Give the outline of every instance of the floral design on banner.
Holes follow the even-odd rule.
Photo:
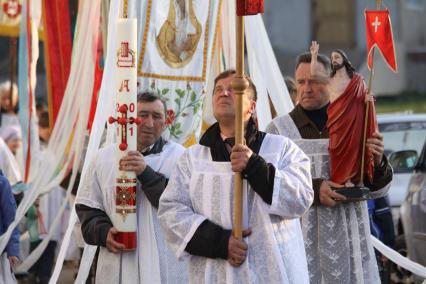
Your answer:
[[[198,96],[196,92],[192,88],[188,82],[186,89],[178,88],[174,90],[175,96],[173,103],[170,100],[173,93],[167,88],[161,89],[157,89],[157,92],[160,96],[166,103],[166,106],[173,104],[176,108],[167,108],[166,117],[166,125],[172,138],[179,139],[183,133],[181,120],[189,115],[196,116],[202,110],[202,106],[204,95]],[[155,84],[150,86],[155,88]]]
[[[176,115],[173,109],[168,109],[167,112],[166,121],[166,125],[171,125],[175,119],[176,117]]]

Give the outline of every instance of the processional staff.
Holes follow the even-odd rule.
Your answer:
[[[249,85],[249,83],[244,74],[244,20],[243,16],[250,15],[255,15],[264,11],[264,5],[263,0],[236,0],[237,15],[236,20],[236,74],[235,78],[232,82],[232,87],[235,99],[235,107],[236,111],[235,118],[235,144],[244,144],[244,132],[243,109],[242,111],[243,103],[243,96]],[[234,222],[233,231],[234,237],[241,240],[242,238],[242,188],[243,184],[241,172],[235,172],[234,189]]]
[[[396,56],[394,47],[392,31],[388,10],[380,11],[382,0],[376,0],[376,11],[365,11],[366,21],[368,63],[368,65],[370,70],[367,88],[367,94],[371,94],[373,76],[374,74],[374,59],[376,46],[380,50],[385,60],[393,71],[397,72]],[[361,169],[361,182],[364,175],[365,165],[365,153],[369,114],[369,108],[370,102],[367,102],[365,108],[365,113],[364,130],[362,144]],[[374,21],[370,21],[373,19],[374,17]]]
[[[367,134],[368,123],[369,107],[370,103],[366,101],[365,112],[364,131],[363,135],[362,146],[361,167],[361,176],[360,174],[361,179],[361,183],[363,183],[364,170],[365,158],[365,154]],[[374,71],[374,63],[375,47],[373,47],[372,52],[372,58],[373,64],[370,70],[367,88],[367,94],[370,95],[371,93],[372,82]],[[381,5],[381,0],[376,0],[376,9],[379,10]]]

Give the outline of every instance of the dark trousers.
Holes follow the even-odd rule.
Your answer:
[[[57,241],[49,241],[48,245],[40,257],[34,265],[30,268],[29,272],[33,273],[36,278],[37,283],[48,283],[51,275],[54,262],[55,250],[57,245]],[[30,244],[30,250],[31,252],[41,243],[41,239],[40,241],[32,242]]]

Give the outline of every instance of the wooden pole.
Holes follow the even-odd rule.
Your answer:
[[[123,0],[123,5],[122,18],[128,18],[128,0]]]
[[[363,180],[364,174],[365,156],[367,133],[369,114],[369,102],[370,101],[366,102],[365,111],[364,131],[363,135],[362,146],[361,166],[360,185],[364,186]],[[372,79],[374,70],[374,61],[375,47],[373,47],[372,54],[372,56],[373,64],[369,74],[368,86],[367,91],[367,95],[369,95],[371,91]]]
[[[364,132],[363,134],[362,147],[361,168],[360,183],[362,187],[364,185],[363,180],[364,174],[365,156],[367,133],[369,114],[369,109],[370,101],[366,102],[365,111]],[[367,89],[367,93],[368,95],[371,93],[373,76],[374,74],[374,63],[375,47],[373,47],[372,54],[372,66],[369,75],[369,77]],[[381,0],[376,0],[376,9],[379,10],[381,5]]]
[[[235,144],[244,144],[244,132],[243,109],[242,111],[243,103],[243,96],[249,84],[244,75],[244,18],[241,16],[237,16],[236,23],[236,75],[232,83],[232,87],[235,99]],[[243,186],[242,176],[240,172],[235,173],[234,188],[234,222],[233,231],[234,237],[241,240],[242,238],[242,184]]]

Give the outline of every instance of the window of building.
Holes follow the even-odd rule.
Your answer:
[[[323,47],[333,47],[350,48],[355,45],[355,1],[351,0],[312,0],[312,11],[313,19],[312,26],[312,31],[313,39],[317,40]]]

